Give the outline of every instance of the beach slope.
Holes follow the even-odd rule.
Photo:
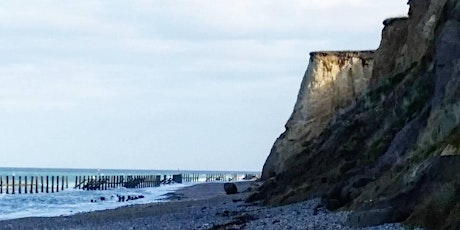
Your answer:
[[[268,207],[262,206],[257,203],[248,203],[244,201],[257,184],[257,182],[236,182],[239,193],[232,195],[225,195],[223,183],[205,183],[183,188],[166,196],[167,201],[163,202],[123,207],[117,209],[75,214],[71,216],[51,217],[37,217],[0,221],[0,229],[351,229],[344,224],[349,213],[343,212],[330,213],[321,205],[319,199],[278,207]],[[402,229],[397,225],[384,225],[373,229]]]

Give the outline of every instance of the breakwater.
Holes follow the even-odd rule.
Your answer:
[[[53,193],[61,191],[69,188],[68,184],[69,184],[68,176],[16,176],[0,176],[0,194],[20,194],[25,193],[23,194],[31,193],[29,194],[38,193]]]
[[[71,189],[92,190],[105,190],[124,187],[125,188],[142,188],[157,187],[161,185],[168,185],[178,183],[209,182],[224,181],[236,181],[253,179],[259,176],[252,173],[180,173],[182,174],[160,175],[81,175],[71,176],[67,175],[63,176],[49,175],[17,176],[0,176],[0,194],[23,194],[46,193],[57,193],[64,190],[69,189],[69,183]],[[75,179],[69,182],[69,177]]]

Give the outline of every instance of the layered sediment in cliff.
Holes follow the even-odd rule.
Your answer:
[[[353,209],[358,211],[350,217],[350,223],[358,226],[398,221],[435,228],[455,228],[460,222],[457,217],[460,213],[460,154],[460,2],[455,0],[410,0],[409,17],[385,20],[381,44],[375,53],[371,73],[367,88],[343,105],[345,109],[332,110],[327,123],[312,135],[307,122],[316,119],[308,109],[301,112],[302,108],[310,108],[308,100],[301,100],[301,94],[308,98],[308,93],[301,91],[293,114],[286,126],[286,131],[276,142],[264,168],[264,185],[251,197],[273,205],[285,204],[319,196],[324,198],[325,205],[331,209]],[[291,135],[294,126],[301,135]]]
[[[374,51],[340,51],[334,52],[330,51],[328,52],[311,52],[310,57],[309,64],[303,79],[293,113],[285,126],[286,130],[276,141],[268,158],[264,166],[262,177],[266,179],[279,173],[285,170],[285,164],[286,160],[294,155],[302,152],[306,148],[300,143],[316,138],[333,119],[336,114],[343,113],[348,106],[353,105],[358,97],[367,89],[372,73]]]

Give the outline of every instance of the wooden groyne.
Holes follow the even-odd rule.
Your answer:
[[[117,176],[114,175],[110,176],[75,176],[75,187],[73,187],[77,189],[90,190],[107,190],[107,189],[123,187],[128,188],[142,188],[155,187],[160,186],[162,181],[160,175],[141,175],[131,176],[119,175]]]
[[[58,192],[68,188],[68,176],[0,176],[0,194],[15,194],[52,193]]]
[[[117,188],[121,187],[128,188],[140,188],[157,187],[161,185],[188,182],[199,182],[199,174],[175,174],[173,175],[128,175],[130,176],[123,175],[101,176],[75,176],[75,189],[92,190],[105,190],[113,188]]]
[[[163,185],[178,183],[199,182],[232,181],[237,181],[241,179],[251,179],[255,176],[252,174],[209,173],[205,174],[201,173],[180,173],[182,174],[166,175],[99,175],[75,176],[75,181],[73,189],[94,190],[105,190],[122,187],[127,188],[143,188],[156,187]],[[69,188],[69,176],[57,176],[53,175],[51,176],[0,176],[0,194],[23,194],[46,193],[56,193]]]

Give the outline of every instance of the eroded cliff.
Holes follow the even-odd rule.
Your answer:
[[[285,164],[286,160],[296,154],[305,150],[305,146],[300,143],[303,141],[308,141],[318,136],[337,114],[343,113],[347,107],[355,103],[357,98],[367,89],[372,73],[374,51],[343,51],[339,52],[311,52],[310,57],[309,64],[303,79],[293,113],[285,126],[286,130],[276,141],[268,158],[264,166],[262,178],[266,179],[279,173],[285,170]]]
[[[460,213],[460,154],[460,2],[455,0],[409,0],[409,17],[385,20],[381,44],[374,56],[373,68],[366,70],[372,72],[367,88],[342,107],[347,109],[332,109],[328,119],[312,136],[308,121],[317,119],[307,110],[300,110],[310,107],[308,100],[302,99],[301,94],[308,98],[309,94],[301,91],[294,111],[286,127],[286,131],[276,142],[264,168],[264,184],[251,198],[274,206],[303,200],[317,196],[323,197],[325,204],[330,209],[353,209],[358,211],[350,217],[350,224],[359,226],[398,221],[435,228],[455,229],[460,223],[457,217]],[[295,138],[289,138],[288,132],[292,132],[293,127],[299,129]],[[278,157],[273,160],[274,151]]]

